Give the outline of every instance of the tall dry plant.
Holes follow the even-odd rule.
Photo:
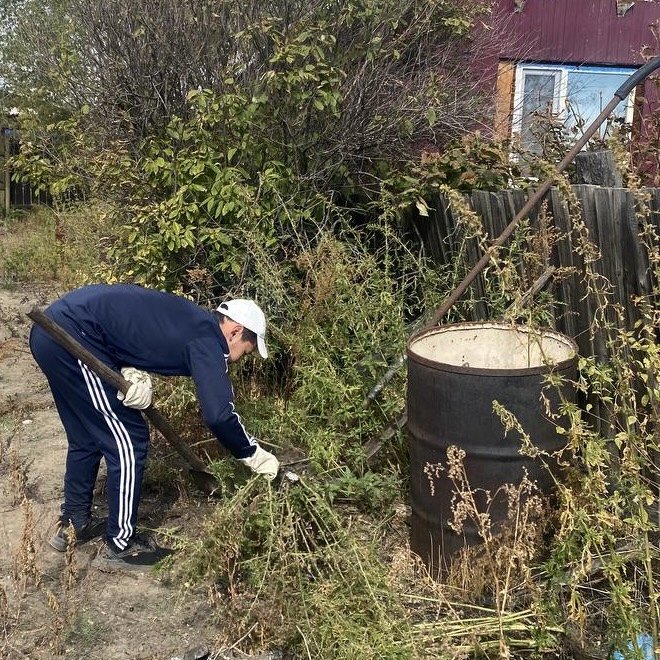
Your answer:
[[[565,181],[561,187],[571,209],[571,242],[580,258],[580,280],[593,311],[589,327],[592,345],[596,347],[596,355],[579,358],[580,379],[575,386],[581,394],[579,403],[564,401],[562,412],[567,419],[557,427],[568,441],[561,458],[569,478],[557,484],[560,513],[551,555],[545,566],[560,611],[582,645],[589,636],[622,648],[646,629],[658,638],[657,575],[654,566],[658,492],[657,466],[658,390],[654,380],[660,366],[657,329],[659,296],[657,263],[660,246],[657,229],[649,213],[648,194],[639,189],[631,192],[636,197],[641,246],[646,250],[649,284],[648,294],[634,299],[638,319],[632,328],[622,303],[614,301],[613,286],[602,273],[601,254],[583,219],[579,202]]]
[[[21,534],[18,546],[14,554],[13,567],[13,575],[15,580],[20,581],[26,584],[31,582],[37,587],[41,581],[42,575],[37,563],[37,555],[35,547],[34,535],[35,529],[33,507],[32,501],[24,497],[21,506],[24,518],[23,528]]]

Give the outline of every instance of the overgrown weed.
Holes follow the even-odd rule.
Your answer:
[[[404,349],[410,306],[430,310],[448,286],[423,256],[413,254],[385,220],[364,233],[351,229],[338,214],[334,229],[319,226],[311,239],[302,230],[292,233],[283,244],[253,250],[249,256],[254,295],[269,306],[269,346],[272,358],[267,361],[249,360],[232,374],[240,413],[244,416],[251,431],[271,449],[301,452],[319,472],[347,469],[359,477],[366,471],[364,445],[397,415],[404,405],[404,373],[391,380],[377,404],[365,410],[363,399],[389,365]],[[188,381],[174,387],[169,386],[163,399],[164,411],[177,417],[185,415],[195,444],[209,434],[199,423],[194,392]],[[381,453],[386,464],[389,459],[395,467],[404,448],[397,444],[398,438]],[[258,234],[244,232],[245,244],[257,242]],[[214,457],[214,449],[205,444],[201,449]]]
[[[79,611],[75,588],[79,582],[79,571],[74,526],[70,525],[66,532],[68,542],[64,557],[65,568],[60,578],[60,588],[57,594],[49,588],[44,587],[43,592],[48,607],[51,612],[51,617],[48,623],[50,630],[49,645],[53,652],[58,655],[65,652],[66,643],[73,639],[84,638],[85,634],[78,634],[85,629],[84,620]]]
[[[20,506],[23,516],[23,524],[9,560],[10,568],[0,589],[0,631],[3,635],[0,644],[0,654],[14,652],[13,646],[23,633],[25,627],[33,625],[31,607],[36,602],[46,606],[49,616],[40,618],[39,625],[49,631],[43,638],[33,639],[33,648],[49,649],[54,654],[60,654],[73,616],[77,608],[75,590],[79,580],[79,573],[73,526],[68,531],[71,541],[64,556],[64,569],[60,577],[59,588],[55,588],[45,575],[40,562],[38,525],[35,519],[35,503],[30,494],[30,487],[34,482],[30,468],[31,462],[22,457],[13,441],[20,426],[12,416],[6,415],[0,419],[3,435],[0,445],[0,472],[7,482],[6,494],[10,497],[12,507]]]
[[[253,479],[223,507],[218,507],[195,542],[182,542],[186,560],[175,563],[171,569],[177,577],[187,582],[204,578],[211,591],[211,597],[228,625],[226,632],[229,642],[241,638],[245,647],[283,648],[307,657],[367,658],[414,657],[414,642],[408,628],[407,615],[391,589],[385,565],[374,559],[378,538],[372,536],[374,528],[366,520],[357,518],[347,525],[312,482],[305,479],[292,483],[285,481],[274,489],[257,479]]]
[[[13,576],[16,581],[20,581],[26,584],[31,583],[37,586],[40,584],[42,575],[36,560],[36,552],[34,540],[34,519],[32,502],[28,499],[24,499],[21,505],[24,516],[24,523],[19,543],[14,555],[13,568]]]
[[[530,568],[541,534],[538,500],[530,496],[531,484],[515,492],[511,485],[511,516],[520,523],[492,543],[474,566],[472,584],[482,568],[482,592],[493,598],[490,605],[473,602],[461,588],[445,585],[441,594],[410,581],[405,591],[392,577],[390,559],[379,552],[383,531],[376,522],[401,498],[407,461],[400,437],[381,451],[377,473],[366,468],[364,445],[397,417],[404,405],[404,373],[394,376],[372,409],[364,406],[365,395],[402,351],[411,328],[447,294],[461,264],[453,263],[449,270],[433,269],[423,255],[413,253],[392,230],[391,206],[365,235],[340,225],[331,231],[319,226],[311,240],[302,232],[287,240],[287,260],[273,259],[271,252],[255,250],[250,257],[256,292],[274,290],[272,336],[274,363],[286,356],[285,382],[274,380],[267,364],[250,363],[235,376],[240,410],[253,425],[253,432],[277,450],[292,446],[310,458],[311,470],[301,486],[263,492],[222,472],[224,499],[197,540],[178,539],[184,559],[172,565],[172,574],[181,585],[204,584],[227,626],[228,642],[240,640],[245,649],[263,648],[264,643],[312,657],[463,657],[469,648],[504,657],[524,649],[551,649],[561,631],[525,590],[531,583]],[[521,300],[520,292],[533,281],[527,273],[510,264],[523,253],[534,276],[547,265],[556,236],[548,228],[541,240],[528,224],[523,224],[512,246],[495,263],[488,276],[494,310],[516,307],[512,315],[536,322],[549,316],[553,301]],[[473,240],[475,228],[465,222],[465,240]],[[192,401],[185,392],[171,399],[176,404]],[[466,203],[455,197],[456,212],[460,214]],[[411,566],[418,566],[409,551],[405,552]],[[416,571],[416,578],[424,585],[423,570]]]
[[[13,286],[19,283],[51,283],[55,281],[64,288],[71,288],[84,282],[103,257],[104,245],[110,226],[108,210],[96,205],[55,208],[37,206],[28,211],[17,211],[5,218],[0,227],[0,280],[6,286]]]
[[[17,506],[29,498],[30,480],[30,460],[21,455],[13,441],[18,432],[19,426],[17,421],[10,416],[5,416],[0,419],[0,428],[4,432],[0,440],[0,475],[7,477],[5,492],[11,496],[12,506]]]

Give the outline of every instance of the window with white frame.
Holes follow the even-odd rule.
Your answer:
[[[613,97],[614,93],[633,72],[636,68],[519,63],[516,67],[512,132],[519,135],[523,146],[533,151],[540,152],[539,133],[539,117],[548,112],[561,121],[568,129],[579,124],[588,127]],[[628,123],[632,123],[634,91],[617,106],[612,114]]]

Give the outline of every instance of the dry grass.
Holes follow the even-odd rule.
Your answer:
[[[29,497],[29,476],[30,460],[20,454],[17,448],[13,443],[19,427],[16,421],[7,417],[0,420],[0,428],[3,432],[0,438],[0,473],[6,480],[5,492],[10,493],[12,506],[17,506]]]
[[[38,207],[26,212],[15,212],[0,223],[0,280],[6,287],[22,282],[35,283],[57,281],[63,288],[71,288],[82,283],[87,275],[96,267],[102,257],[105,235],[109,231],[110,223],[108,212],[100,207],[90,206],[84,209],[59,210],[46,207]]]

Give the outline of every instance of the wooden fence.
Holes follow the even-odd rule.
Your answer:
[[[9,213],[12,208],[23,208],[38,204],[48,204],[49,200],[47,194],[43,192],[37,192],[30,184],[13,180],[11,170],[8,164],[8,158],[17,154],[19,149],[19,135],[15,128],[0,128],[1,137],[0,142],[0,208]]]
[[[594,269],[612,284],[610,302],[622,305],[626,327],[631,328],[639,315],[633,302],[634,296],[649,295],[653,288],[647,252],[639,236],[640,220],[634,193],[625,188],[608,188],[592,185],[576,185],[571,188],[581,205],[581,218],[592,241],[599,249],[600,257],[594,264]],[[594,298],[587,290],[583,279],[584,263],[572,232],[569,208],[563,194],[557,189],[552,189],[545,198],[546,215],[557,230],[560,237],[545,256],[544,267],[575,268],[575,273],[551,283],[557,302],[554,311],[554,328],[575,339],[582,355],[608,359],[604,338],[600,332],[591,333],[596,305]],[[427,201],[431,209],[429,217],[411,217],[406,220],[407,227],[424,245],[428,254],[439,264],[448,264],[454,258],[461,244],[463,233],[459,230],[456,216],[444,198]],[[485,231],[490,239],[497,238],[525,202],[526,194],[518,189],[496,192],[474,191],[468,198],[471,207],[480,217]],[[470,311],[473,321],[492,317],[486,301],[484,276],[480,275],[472,285],[474,302]],[[660,235],[660,188],[649,189],[651,214],[650,220]],[[482,254],[475,239],[465,245],[470,267]],[[538,207],[530,217],[531,227],[539,233],[543,230]],[[534,273],[527,273],[528,282],[534,280]],[[519,271],[525,267],[519,263]]]

